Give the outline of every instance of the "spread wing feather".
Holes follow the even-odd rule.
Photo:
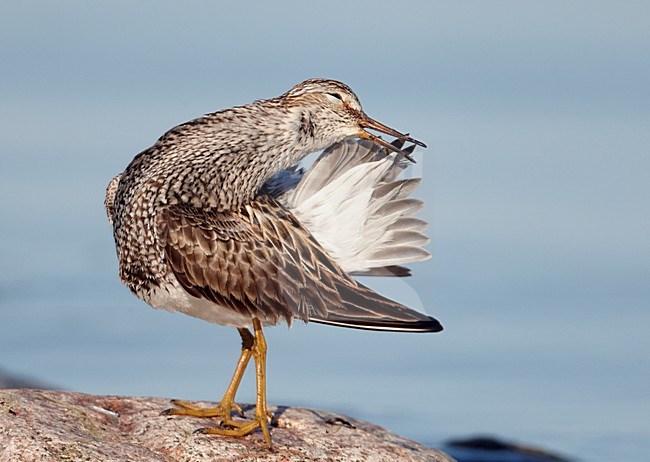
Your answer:
[[[406,167],[404,157],[391,153],[367,140],[345,140],[326,149],[307,173],[301,174],[300,170],[285,170],[269,181],[262,191],[275,197],[292,212],[346,272],[353,275],[381,275],[408,276],[411,272],[401,265],[428,259],[431,255],[423,248],[430,240],[423,232],[427,226],[426,222],[413,216],[422,206],[422,201],[409,197],[420,183],[418,178],[397,179]],[[398,140],[395,145],[401,148],[403,143]]]

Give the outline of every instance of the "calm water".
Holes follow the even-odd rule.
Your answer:
[[[269,329],[269,399],[275,403],[321,407],[362,417],[421,441],[437,445],[446,438],[484,433],[542,446],[592,462],[650,461],[650,232],[650,109],[648,44],[650,40],[650,7],[643,3],[600,2],[585,8],[583,3],[476,3],[412,2],[403,21],[396,21],[395,5],[325,4],[308,9],[266,3],[242,10],[235,4],[213,4],[189,9],[178,3],[33,2],[1,2],[0,20],[0,368],[38,378],[59,387],[93,393],[150,395],[200,399],[219,398],[235,365],[239,344],[237,332],[179,315],[154,311],[131,296],[118,282],[113,244],[102,206],[105,185],[136,154],[172,126],[206,112],[282,93],[305,77],[326,76],[346,81],[356,90],[369,114],[428,143],[411,173],[424,179],[418,195],[427,202],[421,214],[431,223],[433,260],[414,266],[414,278],[400,281],[365,281],[382,292],[437,316],[447,329],[436,335],[379,334],[313,325]],[[242,401],[253,401],[253,383],[248,376],[239,396]]]

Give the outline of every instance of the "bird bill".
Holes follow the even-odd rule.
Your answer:
[[[359,123],[361,127],[378,131],[395,137],[404,142],[410,142],[422,147],[427,148],[425,144],[409,136],[409,134],[403,134],[369,117],[364,114],[363,117]],[[384,140],[380,137],[372,134],[365,130],[361,130],[358,136],[364,139],[369,139],[390,150],[401,154],[411,162],[415,163],[415,161],[408,151],[407,152]]]

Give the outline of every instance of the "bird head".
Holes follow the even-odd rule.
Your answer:
[[[355,137],[371,140],[387,149],[401,154],[411,161],[415,162],[409,153],[384,140],[379,136],[367,131],[372,130],[398,138],[402,142],[410,142],[422,147],[427,147],[424,143],[412,138],[408,134],[404,134],[373,119],[364,112],[357,96],[348,86],[338,81],[325,79],[309,79],[295,86],[281,97],[301,111],[301,129],[313,136],[321,139],[324,146],[328,146],[347,137]]]

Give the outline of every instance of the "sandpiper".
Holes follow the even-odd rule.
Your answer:
[[[262,328],[295,319],[362,329],[407,332],[437,332],[443,329],[438,320],[385,298],[351,278],[358,274],[404,276],[410,271],[401,265],[428,258],[425,222],[413,216],[422,203],[409,197],[419,180],[397,178],[416,145],[424,144],[366,116],[355,93],[344,83],[323,79],[309,79],[280,96],[205,115],[170,129],[139,155],[107,185],[105,207],[113,228],[121,280],[135,295],[153,307],[179,312],[218,324],[237,327],[242,339],[242,351],[232,379],[217,408],[201,408],[179,401],[163,414],[220,417],[222,425],[198,430],[202,433],[241,437],[261,428],[266,444],[271,445],[265,386],[266,345]],[[251,357],[255,361],[257,394],[255,418],[249,421],[233,420],[232,411],[242,412],[234,397]],[[296,166],[307,154],[326,149],[307,173]],[[392,144],[369,132],[368,128],[397,138]]]

